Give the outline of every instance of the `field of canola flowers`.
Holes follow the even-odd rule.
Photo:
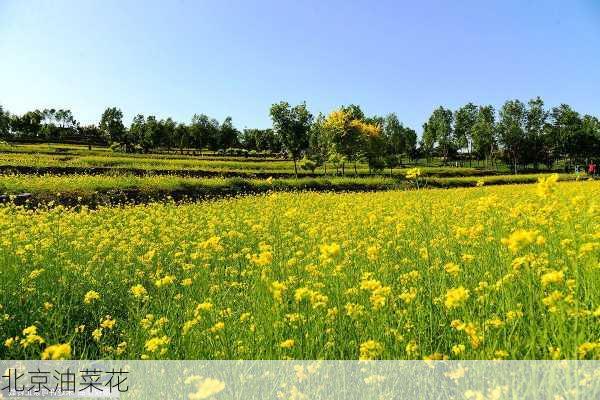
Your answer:
[[[169,203],[73,210],[60,207],[30,210],[12,205],[0,206],[0,335],[0,359],[103,358],[134,359],[600,359],[600,182],[557,183],[551,175],[536,185],[353,194],[309,193],[273,193],[257,196],[181,205]]]

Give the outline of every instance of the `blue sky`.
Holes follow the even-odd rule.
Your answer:
[[[124,112],[126,125],[137,112],[189,122],[193,113],[204,113],[221,120],[230,114],[238,128],[271,126],[267,110],[273,102],[284,100],[294,104],[305,100],[313,113],[330,111],[343,104],[358,103],[368,115],[396,112],[401,120],[420,133],[422,124],[438,104],[454,109],[469,101],[499,106],[508,98],[528,99],[540,95],[549,107],[565,101],[581,112],[600,115],[600,1],[337,1],[91,1],[40,1],[0,0],[0,105],[19,114],[31,109],[48,107],[71,108],[80,122],[96,122],[106,106],[119,106]]]

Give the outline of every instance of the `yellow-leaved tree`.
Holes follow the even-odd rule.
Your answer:
[[[366,119],[361,109],[355,105],[341,108],[330,113],[323,123],[323,128],[328,132],[334,152],[342,156],[342,174],[344,174],[344,165],[346,161],[354,163],[355,173],[357,173],[356,164],[361,158],[366,158],[368,162],[383,154],[385,143],[381,134],[381,129],[379,125],[372,123]]]

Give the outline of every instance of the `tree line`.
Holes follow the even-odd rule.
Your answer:
[[[98,124],[82,125],[73,116],[71,110],[53,109],[36,110],[27,112],[22,115],[11,114],[0,105],[0,138],[7,140],[66,142],[93,143],[99,145],[111,145],[113,149],[128,152],[147,152],[158,149],[177,149],[182,152],[188,149],[208,149],[212,151],[223,149],[252,150],[260,152],[280,153],[282,148],[278,138],[271,129],[246,129],[241,132],[234,127],[231,116],[221,122],[204,114],[195,114],[189,124],[178,123],[171,118],[159,119],[153,115],[145,116],[141,114],[136,115],[128,127],[124,124],[122,111],[115,107],[109,107],[102,114]]]
[[[596,116],[582,115],[565,103],[547,110],[541,97],[536,97],[524,103],[519,100],[507,100],[497,112],[492,105],[478,106],[470,102],[454,112],[443,107],[437,107],[423,127],[423,133],[419,148],[425,157],[439,156],[445,161],[459,158],[471,160],[484,160],[488,163],[500,158],[511,166],[516,173],[518,169],[531,164],[536,170],[541,164],[551,169],[557,161],[563,161],[567,170],[574,165],[587,163],[593,158],[600,157],[600,121]]]
[[[586,164],[594,158],[600,157],[600,120],[594,116],[579,113],[565,103],[547,110],[541,97],[536,97],[524,103],[517,99],[506,101],[497,112],[492,105],[477,105],[469,103],[454,111],[441,106],[434,110],[428,120],[424,123],[421,138],[418,142],[416,132],[402,124],[394,113],[382,117],[376,116],[366,117],[358,106],[342,107],[326,116],[320,115],[313,121],[304,104],[293,108],[284,102],[275,105],[271,108],[274,130],[282,139],[284,147],[295,161],[303,154],[308,166],[323,165],[328,161],[336,167],[341,166],[343,174],[346,163],[354,164],[355,171],[357,161],[366,161],[370,169],[379,170],[385,167],[391,168],[401,165],[405,157],[411,160],[425,158],[429,163],[434,157],[446,164],[452,161],[471,164],[473,160],[484,161],[488,167],[501,159],[516,172],[531,164],[536,171],[542,164],[550,170],[557,162],[562,161],[566,171],[577,165]]]
[[[547,110],[541,97],[536,97],[525,104],[519,100],[507,100],[497,112],[493,106],[469,103],[454,111],[442,106],[435,109],[423,125],[420,140],[415,130],[404,125],[394,113],[383,116],[366,116],[358,105],[343,106],[326,115],[313,116],[304,103],[293,106],[285,102],[273,104],[269,111],[273,125],[271,129],[236,129],[230,116],[221,122],[204,114],[194,114],[189,124],[179,123],[170,118],[159,119],[152,115],[136,115],[128,128],[124,124],[122,111],[115,107],[106,108],[97,125],[81,125],[69,110],[48,109],[31,111],[21,115],[11,114],[0,106],[0,137],[7,139],[31,139],[59,142],[67,140],[110,145],[116,150],[128,152],[147,152],[158,149],[176,150],[203,149],[236,155],[254,152],[284,155],[293,160],[296,172],[299,164],[303,169],[312,170],[319,166],[332,166],[343,174],[347,165],[353,165],[355,170],[358,162],[366,162],[371,170],[392,169],[406,161],[439,159],[444,164],[451,163],[470,164],[474,161],[483,161],[487,167],[504,160],[515,172],[531,164],[536,170],[541,164],[550,169],[560,160],[567,169],[600,157],[600,122],[597,117],[578,113],[565,103]]]

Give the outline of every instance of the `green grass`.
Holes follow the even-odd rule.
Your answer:
[[[77,169],[81,172],[91,168],[105,168],[119,170],[135,170],[141,172],[153,171],[158,172],[190,173],[202,171],[215,173],[247,175],[252,174],[263,174],[294,175],[293,160],[247,158],[243,157],[219,156],[212,154],[200,156],[182,155],[174,153],[129,154],[113,152],[106,148],[94,147],[91,151],[85,146],[70,145],[36,144],[34,145],[21,145],[0,147],[0,167],[66,168]],[[477,167],[457,167],[438,165],[431,166],[421,166],[424,176],[439,177],[496,175],[498,171]],[[324,167],[317,168],[314,173],[299,169],[299,175],[333,175],[336,169],[329,163],[326,172]],[[365,163],[357,163],[357,173],[362,176],[371,174],[368,167]],[[345,176],[355,176],[354,164],[346,164]],[[393,168],[392,175],[404,175],[406,168]],[[390,175],[387,169],[378,173],[380,175]],[[341,175],[341,167],[336,172]]]
[[[144,202],[172,197],[179,200],[261,193],[271,191],[375,191],[401,189],[413,190],[417,188],[417,182],[377,176],[357,178],[351,177],[283,179],[215,178],[193,178],[174,175],[155,175],[147,176],[125,175],[81,175],[77,174],[59,175],[47,174],[43,175],[9,174],[0,176],[0,195],[13,195],[28,193],[32,195],[31,201],[46,203],[51,201],[69,204],[87,203],[91,204],[121,202],[129,200],[136,202]],[[423,188],[473,187],[479,185],[491,185],[529,183],[536,183],[540,175],[531,175],[448,178],[419,178],[418,187]],[[575,175],[564,174],[559,177],[564,181],[577,179]]]
[[[216,174],[237,174],[241,176],[245,175],[260,174],[264,176],[270,174],[279,176],[284,175],[294,176],[293,162],[289,160],[267,161],[240,158],[218,159],[160,157],[136,155],[115,154],[107,155],[81,155],[18,153],[0,153],[0,167],[24,167],[44,169],[61,168],[73,169],[77,172],[83,172],[95,168],[101,168],[119,171],[134,171],[143,173],[154,172],[169,172],[181,174],[200,172],[210,172]],[[439,177],[468,176],[483,176],[497,174],[493,171],[462,167],[421,167],[424,176]],[[299,170],[299,176],[313,175],[330,176],[337,171],[328,165],[326,175],[323,167],[317,168],[314,173],[307,171]],[[369,176],[374,175],[389,176],[390,170],[382,171],[377,174],[370,174],[367,165],[359,164],[357,171],[360,176]],[[394,176],[403,176],[408,168],[396,168],[392,171]],[[345,175],[349,177],[355,176],[354,169],[347,166]],[[337,173],[341,174],[340,168]]]

